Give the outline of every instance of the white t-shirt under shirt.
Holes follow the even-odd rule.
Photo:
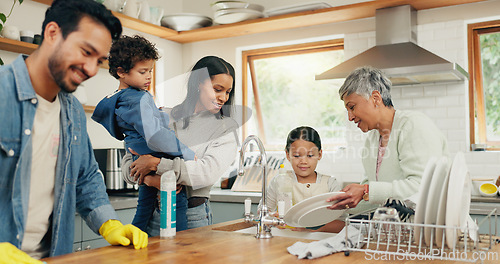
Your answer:
[[[31,133],[32,139],[32,160],[31,175],[29,195],[29,203],[27,220],[21,249],[31,256],[38,259],[48,256],[50,248],[50,235],[43,240],[50,227],[54,202],[54,190],[56,166],[60,137],[60,104],[58,96],[54,102],[50,102],[37,95],[38,104],[34,120],[32,131],[25,130],[24,133]]]

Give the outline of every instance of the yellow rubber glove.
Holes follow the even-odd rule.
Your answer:
[[[19,263],[28,264],[39,264],[46,263],[39,260],[37,260],[33,258],[10,243],[6,242],[2,242],[1,244],[0,242],[0,264],[21,264]]]
[[[132,242],[135,249],[139,249],[147,247],[148,243],[148,236],[147,234],[131,224],[123,225],[120,221],[111,219],[102,224],[98,232],[112,245],[119,245],[128,246]]]

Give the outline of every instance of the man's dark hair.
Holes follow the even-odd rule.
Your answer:
[[[62,31],[62,35],[64,39],[71,33],[78,29],[78,25],[83,16],[87,16],[96,22],[105,26],[109,31],[113,40],[115,40],[119,38],[122,32],[122,26],[118,18],[117,18],[103,5],[93,0],[54,0],[51,6],[47,9],[42,27],[42,42],[46,25],[52,21],[56,22]]]
[[[120,67],[127,73],[139,62],[143,61],[152,60],[156,61],[159,59],[159,55],[155,45],[143,37],[138,35],[132,37],[124,35],[114,42],[110,50],[109,59],[109,73],[117,79],[120,78],[117,73],[118,68]]]

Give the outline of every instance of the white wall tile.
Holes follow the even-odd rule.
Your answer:
[[[434,40],[434,35],[433,31],[429,31],[431,30],[427,31],[418,31],[417,39],[417,43],[432,41]]]
[[[419,111],[424,113],[429,116],[432,120],[444,119],[448,118],[447,111],[447,109],[445,108],[432,108],[426,107],[428,108],[423,108],[419,110]]]
[[[448,148],[451,153],[454,153],[460,151],[464,152],[465,151],[465,147],[463,146],[461,142],[452,141],[448,140]]]
[[[456,60],[461,53],[460,51],[465,48],[459,40],[461,40],[458,38],[455,38],[451,39],[446,39],[445,42],[445,49],[450,52],[446,53],[450,55],[446,57],[446,58],[451,61],[456,62]]]
[[[446,109],[447,115],[448,117],[455,118],[460,118],[464,117],[464,115],[468,114],[466,111],[465,107],[449,107]]]
[[[447,95],[464,95],[467,91],[468,93],[466,81],[465,83],[457,84],[447,85],[446,87]]]
[[[447,28],[458,28],[462,27],[463,23],[464,22],[460,21],[455,20],[453,21],[448,21],[444,22],[444,27]]]
[[[368,49],[369,47],[368,43],[368,39],[364,38],[361,38],[356,41],[351,43],[350,44],[350,49],[354,50],[363,51]]]
[[[437,107],[450,106],[458,106],[460,103],[460,96],[454,95],[449,95],[445,97],[437,97],[436,100],[436,105]]]
[[[449,129],[446,135],[448,140],[451,141],[464,142],[465,140],[466,135],[463,130],[457,130]]]
[[[456,33],[456,28],[450,27],[446,27],[442,29],[438,29],[434,30],[434,39],[437,40],[443,40],[455,38],[457,34]]]
[[[441,29],[445,27],[445,22],[439,22],[437,23],[432,23],[420,25],[419,24],[417,28],[420,32],[420,30],[424,31],[431,30],[436,30]]]
[[[465,127],[465,123],[464,125],[463,119],[459,118],[439,118],[441,119],[437,119],[436,123],[439,128],[443,130],[454,129],[454,130],[459,129],[464,129]]]
[[[424,96],[446,96],[446,89],[443,88],[445,87],[439,86],[426,86],[428,87],[424,87]]]
[[[392,87],[391,90],[390,95],[391,93],[391,97],[394,101],[394,99],[398,99],[401,98],[401,91],[402,91],[401,87],[395,86],[397,87]]]
[[[415,98],[422,97],[423,95],[423,88],[420,86],[408,86],[410,87],[406,87],[402,88],[402,98]]]
[[[400,109],[402,110],[407,109],[411,109],[413,106],[413,99],[397,99],[392,101],[396,109]]]
[[[417,98],[413,99],[413,105],[416,107],[421,107],[419,108],[426,107],[430,108],[436,106],[435,98],[433,97],[429,97],[431,98]]]

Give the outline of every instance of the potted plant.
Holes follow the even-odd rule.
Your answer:
[[[6,14],[0,12],[0,33],[3,29],[4,25],[6,22],[7,18],[9,18],[12,13],[14,7],[17,1],[21,5],[24,0],[14,0],[12,6],[8,15],[4,15]],[[4,64],[1,58],[0,59],[0,65],[2,65]]]

